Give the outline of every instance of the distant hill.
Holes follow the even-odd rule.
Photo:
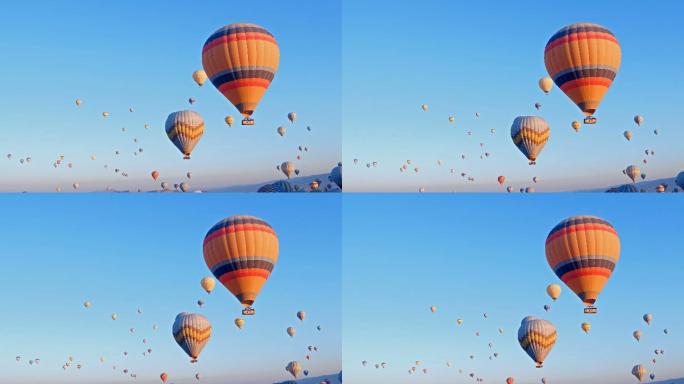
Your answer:
[[[294,380],[290,381],[286,381],[275,383],[273,384],[318,384],[324,380],[328,380],[332,384],[337,384],[342,383],[338,379],[338,373],[334,374],[326,375],[322,376],[312,377],[301,378],[295,381]],[[676,383],[679,384],[681,383]]]
[[[661,184],[665,184],[668,186],[666,192],[673,192],[675,188],[679,189],[675,182],[675,177],[671,178],[667,178],[637,182],[635,185],[638,191],[644,190],[644,192],[655,192],[656,187]],[[609,189],[614,187],[618,187],[624,184],[617,184],[598,189],[582,190],[578,192],[605,192]]]
[[[654,384],[684,384],[684,378],[677,378],[673,379],[658,381],[654,381],[650,383]]]
[[[329,174],[318,174],[320,175],[315,175],[296,177],[286,180],[294,185],[299,186],[304,191],[308,191],[310,182],[317,179],[320,183],[320,189],[325,189],[326,185],[330,184],[332,189],[331,192],[335,191],[339,192],[339,188],[333,182],[328,180]],[[275,180],[266,181],[254,184],[241,185],[208,189],[207,192],[255,192],[262,186],[266,184],[270,184],[283,179],[273,179]]]

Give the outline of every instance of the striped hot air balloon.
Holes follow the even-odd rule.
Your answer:
[[[247,315],[255,314],[252,306],[262,287],[270,275],[278,259],[279,245],[278,238],[272,227],[264,221],[256,217],[250,216],[232,216],[221,221],[210,229],[204,239],[203,250],[205,262],[214,275],[238,300],[245,308],[242,314]]]
[[[597,121],[593,116],[608,89],[611,85],[620,67],[621,61],[621,48],[614,34],[604,27],[590,23],[577,23],[562,28],[549,39],[544,52],[544,59],[547,71],[557,85],[586,115],[585,124],[592,124]]]
[[[645,379],[648,374],[648,373],[644,366],[640,364],[638,364],[633,367],[631,371],[632,375],[633,375],[641,382]]]
[[[537,364],[537,368],[541,368],[545,359],[555,344],[557,337],[556,328],[548,321],[531,316],[527,316],[522,321],[518,333],[518,340],[522,348]]]
[[[582,301],[587,307],[584,313],[595,313],[596,309],[593,307],[598,297],[611,275],[620,256],[620,241],[617,233],[613,226],[604,220],[593,216],[573,216],[562,221],[552,229],[547,238],[545,247],[548,264],[556,274]]]
[[[539,154],[545,145],[549,138],[550,130],[548,123],[542,118],[537,116],[518,116],[514,121],[511,127],[511,137],[514,143],[518,148],[530,161],[529,165],[534,165]]]
[[[635,183],[638,178],[640,177],[641,173],[640,168],[636,165],[631,165],[625,168],[625,174]]]
[[[168,137],[171,141],[183,154],[185,159],[189,159],[192,151],[203,135],[205,126],[203,118],[197,112],[187,110],[170,113],[165,124],[165,129]]]
[[[174,339],[178,344],[191,358],[191,362],[196,362],[201,352],[211,337],[211,325],[207,318],[199,314],[181,312],[176,318],[172,328]]]
[[[273,35],[263,27],[253,24],[238,23],[225,26],[219,29],[208,38],[202,50],[202,59],[204,70],[214,85],[237,109],[246,118],[242,121],[242,125],[251,125],[255,123],[251,117],[264,94],[272,81],[279,66],[279,47]]]

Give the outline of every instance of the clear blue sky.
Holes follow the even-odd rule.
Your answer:
[[[641,164],[645,148],[656,150],[642,169],[650,179],[672,177],[684,167],[679,144],[684,140],[684,133],[680,128],[684,58],[680,49],[682,32],[678,16],[684,11],[684,5],[677,1],[660,1],[645,6],[639,2],[577,0],[557,8],[539,1],[491,2],[438,1],[405,2],[349,0],[343,3],[343,33],[344,161],[349,165],[355,157],[360,160],[358,167],[346,167],[347,190],[388,190],[415,191],[422,185],[429,191],[501,191],[495,179],[503,174],[516,189],[530,184],[533,176],[541,178],[536,191],[575,190],[628,182],[621,170],[633,163]],[[620,71],[597,112],[598,125],[584,126],[578,135],[570,127],[571,121],[584,118],[579,110],[556,86],[547,97],[538,89],[537,80],[546,74],[543,58],[543,50],[550,36],[563,26],[578,22],[594,22],[605,26],[615,33],[622,47],[623,59]],[[531,167],[510,139],[510,125],[517,115],[539,114],[549,122],[552,134],[535,167]],[[422,169],[420,173],[400,173],[399,168],[407,158]],[[644,116],[645,124],[639,129],[632,120],[637,113]],[[630,143],[621,136],[626,129],[632,130],[634,137]],[[460,177],[462,171],[476,178],[469,184]],[[378,168],[366,169],[365,163],[379,162]],[[420,107],[425,102],[431,110],[425,114]],[[448,115],[455,115],[455,124],[448,124]],[[483,152],[491,152],[490,157],[480,161]],[[541,112],[534,108],[534,102],[542,103]],[[445,162],[440,169],[436,163],[439,158]]]
[[[503,383],[508,376],[516,377],[516,383],[538,383],[544,375],[553,383],[595,382],[621,384],[635,382],[629,373],[633,365],[641,362],[660,379],[684,376],[683,359],[684,327],[680,293],[684,288],[681,276],[684,264],[680,257],[681,214],[684,204],[672,194],[660,200],[642,196],[633,197],[594,195],[443,195],[365,195],[349,194],[344,196],[343,306],[344,334],[343,348],[345,377],[352,383],[470,383],[467,373],[474,372],[490,383]],[[621,258],[611,279],[597,301],[598,315],[584,315],[580,301],[565,285],[559,301],[551,302],[545,291],[547,284],[559,281],[546,262],[544,245],[547,234],[561,219],[578,214],[592,214],[604,218],[615,227],[621,238]],[[558,332],[558,341],[545,362],[543,369],[538,369],[517,343],[517,331],[521,319],[529,314],[554,322]],[[430,373],[410,376],[407,372],[415,360],[421,360]],[[655,348],[662,348],[666,354],[653,366],[650,362]],[[587,320],[594,324],[589,336],[580,331],[580,323]],[[649,328],[640,318],[647,311],[655,316]],[[644,331],[640,344],[631,337],[635,328]],[[382,362],[389,363],[385,370],[377,370],[370,365]],[[547,302],[553,306],[548,314],[542,308]],[[487,359],[494,351],[500,354],[496,360]],[[436,315],[429,312],[430,305],[438,306]],[[456,326],[456,318],[465,319],[461,327]],[[369,367],[362,368],[361,360],[369,361]],[[445,366],[448,360],[455,365],[450,369]],[[669,336],[662,332],[669,327]]]
[[[213,384],[231,382],[263,384],[289,379],[284,368],[289,361],[298,359],[313,376],[338,372],[341,368],[341,218],[340,195],[302,196],[297,194],[270,199],[248,194],[184,195],[116,195],[107,197],[99,195],[6,195],[0,199],[4,219],[0,224],[3,240],[3,266],[0,270],[0,288],[3,292],[3,314],[0,325],[3,330],[3,347],[0,353],[0,369],[3,383],[116,383],[129,381],[121,369],[137,373],[139,383],[159,383],[159,373],[166,371],[175,384],[195,382],[194,375],[198,370],[203,376],[203,383]],[[207,230],[220,219],[235,214],[251,214],[267,220],[279,235],[281,258],[254,305],[258,314],[248,319],[241,332],[233,323],[243,306],[220,284],[210,296],[203,292],[198,282],[209,273],[202,255],[202,242]],[[190,364],[187,356],[176,344],[171,334],[171,325],[180,311],[199,312],[208,317],[213,326],[213,335],[197,364]],[[64,373],[60,368],[70,354],[84,367],[78,372],[74,367]],[[288,326],[297,326],[298,334],[293,340],[285,333]],[[305,310],[308,318],[302,323],[296,318],[297,310]],[[29,366],[28,359],[41,358],[40,365]],[[319,346],[319,352],[308,353],[308,345]],[[83,309],[85,299],[93,302],[92,309]],[[150,356],[141,356],[148,346],[154,350]],[[206,302],[203,309],[198,308],[196,301],[201,298]],[[119,313],[117,322],[109,319],[112,312]],[[15,363],[15,355],[23,356],[22,363]],[[99,356],[105,356],[106,364],[100,364]],[[133,336],[129,332],[130,326],[137,328]],[[153,333],[152,325],[157,323],[159,330]],[[137,308],[144,310],[143,316],[136,314]]]
[[[156,168],[164,179],[172,184],[181,181],[187,171],[193,172],[192,187],[205,188],[254,183],[282,177],[275,165],[297,157],[299,144],[310,148],[298,163],[303,175],[326,173],[340,161],[341,151],[341,19],[340,2],[305,0],[294,5],[277,1],[253,1],[241,4],[217,0],[183,1],[119,1],[97,2],[40,0],[6,4],[0,17],[0,48],[4,56],[0,66],[0,103],[3,107],[3,139],[0,145],[2,180],[0,191],[51,191],[59,186],[66,190],[74,182],[79,182],[83,191],[101,190],[109,186],[120,189],[151,189],[157,186],[148,175]],[[255,114],[256,126],[241,127],[238,111],[208,82],[200,89],[191,78],[192,71],[201,69],[201,49],[207,37],[220,27],[237,22],[252,22],[264,26],[276,36],[282,53],[279,71]],[[206,130],[190,161],[183,161],[180,153],[165,136],[164,123],[169,112],[191,108],[205,117]],[[65,155],[65,162],[73,162],[74,167],[54,169],[52,164],[59,155]],[[286,119],[289,111],[297,111],[298,121],[294,126]],[[228,113],[236,118],[236,124],[230,129],[223,120]],[[281,124],[289,129],[282,139],[275,131]],[[115,167],[129,173],[128,180],[114,173]],[[31,165],[20,165],[19,158],[32,157]],[[84,103],[77,109],[74,101],[79,97]],[[191,107],[187,101],[191,96],[198,101]],[[102,111],[111,112],[108,119],[101,118]],[[132,155],[139,148],[144,148],[143,154]],[[8,152],[14,155],[11,161],[4,158]]]

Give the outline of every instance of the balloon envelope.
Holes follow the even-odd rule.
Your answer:
[[[279,245],[278,238],[272,227],[265,221],[253,216],[231,216],[219,222],[210,229],[205,237],[203,247],[205,262],[214,275],[238,300],[243,306],[248,307],[252,305],[264,284],[270,275],[278,259]]]
[[[544,59],[547,71],[559,88],[588,116],[593,115],[612,83],[621,65],[621,48],[614,34],[604,27],[597,24],[587,23],[577,23],[562,28],[549,39],[544,51]]]
[[[620,256],[620,240],[614,227],[606,221],[594,216],[573,216],[562,221],[551,230],[546,240],[546,255],[548,264],[556,274],[582,301],[587,306],[592,306],[610,277]]]
[[[196,362],[201,352],[211,337],[211,324],[203,315],[183,312],[178,314],[173,325],[172,330],[174,338],[177,343],[191,358],[191,362]]]
[[[537,367],[541,367],[545,359],[555,344],[557,337],[556,328],[548,321],[536,318],[532,316],[528,316],[522,320],[518,333],[518,341],[525,352],[537,363]]]
[[[253,114],[259,102],[272,82],[279,65],[279,47],[273,35],[267,29],[255,24],[238,23],[225,26],[219,29],[208,38],[202,50],[202,61],[204,70],[215,87],[229,100],[244,117],[248,117]]]
[[[534,164],[539,154],[545,145],[549,138],[550,130],[548,123],[542,118],[537,116],[518,116],[514,121],[511,127],[511,137],[514,143],[523,154]]]
[[[203,135],[205,126],[203,118],[197,112],[187,110],[172,113],[168,116],[165,124],[165,128],[168,138],[179,150],[183,154],[185,159],[189,159],[192,151]]]

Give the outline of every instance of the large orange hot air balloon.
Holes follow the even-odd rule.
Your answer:
[[[572,291],[576,293],[586,306],[585,313],[596,313],[596,308],[592,307],[610,277],[620,256],[620,241],[617,233],[613,226],[604,220],[593,216],[573,216],[562,221],[552,229],[546,240],[546,255],[548,263],[556,274]]]
[[[242,125],[253,125],[254,121],[251,117],[274,77],[279,65],[279,47],[273,35],[263,27],[253,24],[244,24],[240,23],[222,27],[208,38],[202,50],[202,59],[204,70],[214,85],[237,109],[246,118],[242,121]]]
[[[544,59],[547,71],[557,85],[586,115],[584,124],[594,124],[597,120],[592,116],[595,112],[608,89],[611,85],[620,67],[621,61],[621,48],[615,36],[607,29],[599,25],[590,23],[577,23],[565,27],[561,29],[549,39],[544,52]]]
[[[214,275],[245,307],[242,313],[246,315],[254,314],[253,304],[262,287],[270,275],[278,259],[279,245],[277,235],[271,226],[261,219],[251,216],[232,216],[221,221],[210,229],[204,239],[203,250],[205,262]]]

